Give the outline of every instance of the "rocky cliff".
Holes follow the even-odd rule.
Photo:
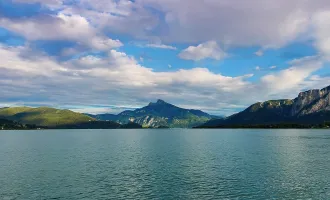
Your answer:
[[[310,90],[305,92],[301,92],[298,96],[298,97],[294,99],[294,101],[291,112],[291,116],[298,116],[298,117],[315,113],[322,111],[329,111],[330,109],[330,104],[329,106],[330,101],[329,97],[330,93],[330,86],[320,90]]]

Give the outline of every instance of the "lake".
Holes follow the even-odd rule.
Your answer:
[[[79,199],[162,199],[166,200],[175,199],[240,199],[244,200],[285,199],[330,199],[330,130],[238,130],[223,129],[215,130],[181,129],[145,130],[51,130],[29,131],[0,131],[0,199],[4,200]]]

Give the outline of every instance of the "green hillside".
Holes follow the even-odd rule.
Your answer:
[[[62,110],[46,107],[33,108],[29,107],[13,107],[11,108],[0,108],[0,118],[3,118],[16,121],[25,124],[34,124],[40,126],[44,126],[51,127],[69,125],[73,124],[77,124],[91,121],[95,121],[95,119],[86,115],[78,113],[68,110]]]

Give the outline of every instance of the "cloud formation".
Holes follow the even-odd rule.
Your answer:
[[[173,46],[161,44],[148,44],[145,46],[152,48],[154,48],[167,49],[172,50],[177,50],[177,48]]]
[[[16,3],[20,3],[33,4],[38,3],[45,6],[49,8],[58,9],[56,8],[61,8],[61,5],[62,7],[64,1],[62,0],[11,0]]]
[[[255,52],[255,55],[260,56],[258,57],[263,56],[264,52],[261,50],[257,50],[259,51]]]
[[[134,1],[122,0],[97,0],[99,1],[86,0],[74,1],[69,4],[63,0],[34,0],[30,1],[24,0],[14,0],[14,2],[33,3],[37,2],[45,6],[58,6],[61,13],[70,16],[79,16],[89,21],[99,30],[103,30],[119,34],[128,34],[138,39],[144,39],[157,38],[163,42],[194,43],[202,43],[206,41],[214,40],[221,44],[237,46],[261,46],[266,48],[273,47],[279,48],[297,39],[315,37],[320,41],[318,46],[322,47],[322,38],[326,38],[325,29],[327,21],[327,16],[330,9],[330,5],[327,0],[303,1],[297,0],[293,0],[289,2],[285,0],[279,0],[275,2],[271,0],[252,0],[247,2],[223,0],[215,1],[185,0],[178,1],[170,0],[166,1],[160,0],[138,0]],[[84,20],[76,18],[72,24],[78,23]],[[158,14],[162,12],[163,18]],[[262,52],[258,51],[259,56]]]
[[[261,83],[273,91],[279,93],[277,92],[288,90],[294,88],[298,90],[303,85],[301,84],[306,84],[306,80],[310,77],[312,73],[320,69],[323,65],[322,59],[321,61],[319,57],[305,57],[307,58],[291,61],[291,67],[288,67],[290,68],[279,71],[279,72],[267,75],[261,78]]]
[[[314,37],[316,41],[315,44],[316,48],[325,56],[329,59],[330,57],[330,10],[326,11],[324,11],[320,12],[315,15],[314,16],[312,20],[313,21],[313,25],[315,30]]]
[[[218,60],[220,60],[226,57],[227,54],[220,48],[216,41],[210,41],[197,45],[199,46],[190,46],[182,51],[179,55],[180,58],[187,60],[192,60],[197,61],[202,60],[208,58]]]
[[[253,75],[249,74],[235,77],[226,76],[214,73],[205,68],[182,69],[170,72],[157,72],[139,64],[135,58],[124,53],[111,49],[106,57],[86,56],[62,62],[57,61],[47,56],[29,54],[29,47],[8,47],[0,46],[0,57],[3,61],[0,65],[1,79],[0,88],[3,93],[0,102],[7,102],[11,99],[23,99],[27,102],[33,102],[36,96],[49,104],[68,105],[76,104],[85,106],[98,105],[111,105],[115,106],[130,105],[134,107],[144,105],[149,99],[162,98],[171,102],[188,106],[199,107],[214,113],[222,113],[231,106],[249,104],[261,99],[265,100],[273,95],[284,94],[292,98],[298,90],[310,86],[315,86],[319,84],[320,77],[312,76],[313,72],[320,68],[322,62],[316,58],[308,58],[304,60],[291,62],[291,68],[263,76],[260,82],[254,83],[247,80]]]
[[[0,26],[1,26],[9,30],[24,36],[27,40],[60,40],[75,41],[78,45],[82,45],[97,50],[107,50],[119,47],[123,45],[119,40],[114,40],[107,37],[103,35],[98,33],[97,31],[90,23],[87,19],[79,15],[67,15],[60,13],[54,16],[52,15],[40,16],[31,18],[15,19],[4,18],[0,18]]]
[[[309,29],[310,18],[321,10],[328,9],[330,6],[326,0],[306,1],[294,0],[289,2],[285,0],[274,1],[270,0],[263,1],[253,0],[247,2],[223,0],[215,1],[183,0],[181,1],[145,0],[139,0],[134,3],[137,6],[147,6],[165,14],[165,19],[162,23],[166,24],[167,28],[159,35],[164,41],[184,42],[203,42],[211,39],[224,43],[234,45],[258,45],[266,47],[280,47],[295,39],[305,32]]]
[[[41,104],[56,104],[60,105],[81,104],[80,109],[95,105],[122,107],[138,107],[155,98],[161,98],[175,104],[193,108],[199,108],[216,113],[237,111],[254,102],[275,98],[292,98],[301,90],[324,87],[329,82],[329,78],[316,73],[326,68],[325,63],[330,59],[330,4],[325,0],[306,1],[296,0],[263,0],[238,1],[226,0],[210,1],[192,0],[138,0],[134,1],[122,0],[82,0],[76,1],[54,0],[12,0],[13,3],[41,5],[42,9],[33,16],[11,18],[0,14],[0,26],[26,39],[26,46],[10,47],[0,44],[0,88],[2,92],[0,103],[15,103],[19,100]],[[265,61],[271,52],[297,42],[311,44],[309,48],[315,48],[317,56],[307,57],[287,63],[272,63],[272,59]],[[212,69],[207,63],[218,63],[211,60],[227,60],[236,50],[244,56],[240,48],[250,48],[247,54],[260,62],[249,62],[249,70],[240,70],[243,66],[222,66]],[[41,41],[65,41],[74,45],[61,48],[59,53],[66,59],[57,59],[39,49],[33,48],[35,43]],[[142,51],[152,51],[158,59],[159,64],[148,59],[144,59],[145,52],[134,52],[139,50],[126,48],[126,44],[146,42],[144,47],[157,48],[157,52],[146,48]],[[183,49],[180,53],[165,50]],[[221,71],[226,67],[231,69],[225,72]],[[205,62],[187,62],[186,60],[201,61]],[[243,57],[233,55],[237,60]],[[253,76],[250,71],[258,72]],[[166,57],[173,54],[175,58]]]

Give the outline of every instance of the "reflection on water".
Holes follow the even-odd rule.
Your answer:
[[[330,142],[330,133],[326,130],[206,130],[171,129],[167,130],[69,130],[37,131],[0,131],[0,199],[137,199],[291,199],[330,199]]]

